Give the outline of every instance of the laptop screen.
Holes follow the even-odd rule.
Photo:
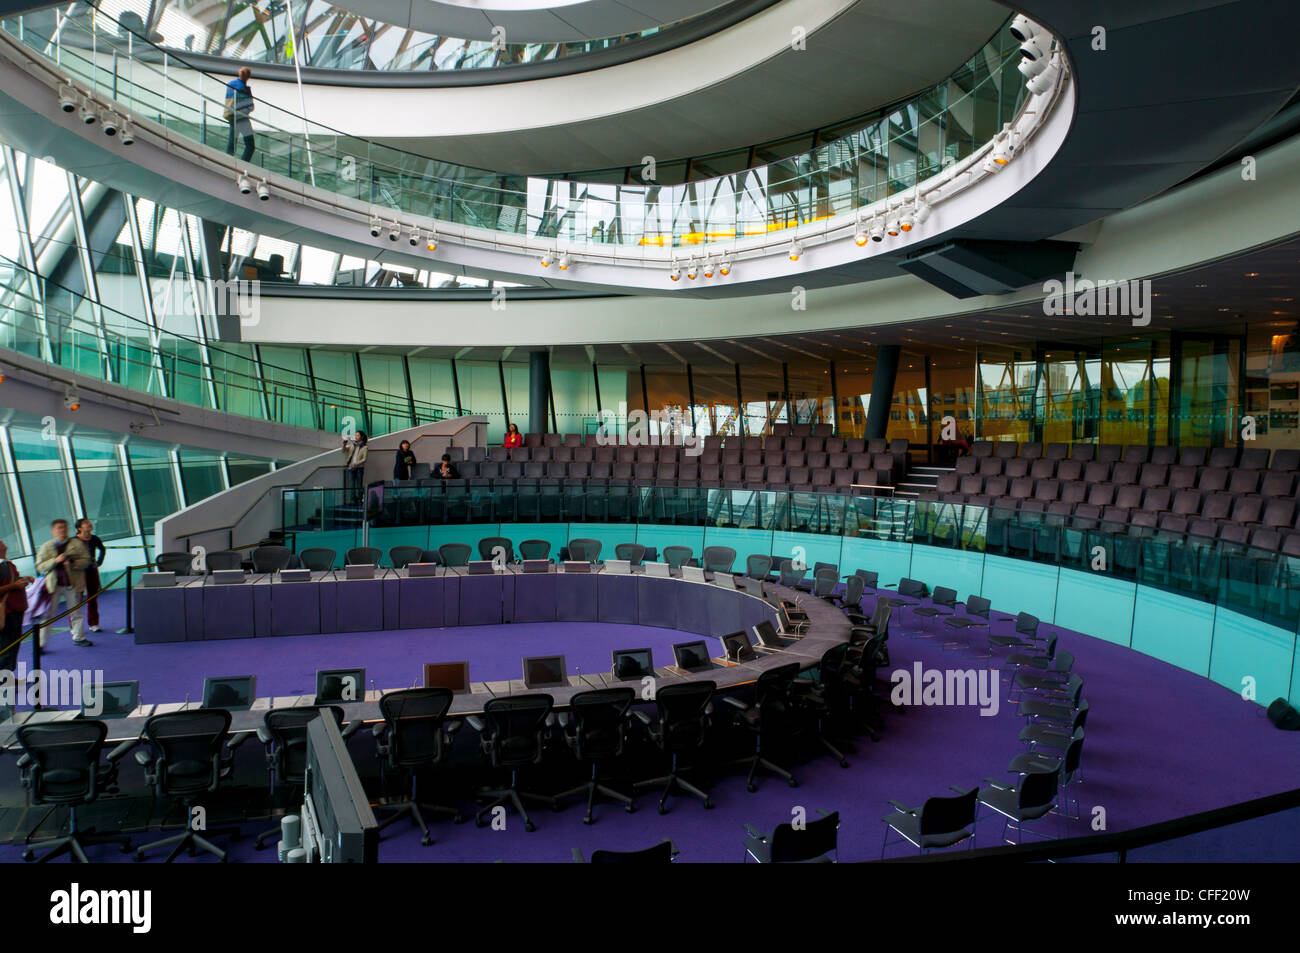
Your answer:
[[[783,644],[771,621],[764,621],[755,625],[753,629],[761,644],[767,647],[782,647]]]
[[[676,664],[679,668],[689,671],[696,671],[711,668],[712,666],[708,650],[703,640],[691,642],[674,644],[673,649]]]
[[[618,679],[635,679],[654,675],[651,649],[646,648],[627,650],[615,650],[612,654],[612,676]]]
[[[353,668],[355,669],[318,670],[316,674],[316,703],[364,701],[365,668]]]
[[[220,708],[233,711],[250,709],[255,699],[255,676],[248,676],[205,678],[204,684],[202,708]]]
[[[734,662],[752,661],[756,656],[748,637],[743,631],[722,636],[722,640],[727,660]]]
[[[119,681],[117,682],[105,682],[98,686],[92,685],[84,685],[81,716],[91,718],[126,718],[138,705],[139,681]]]
[[[523,678],[525,687],[530,688],[567,687],[565,660],[563,656],[523,658]]]
[[[469,661],[458,661],[456,662],[428,663],[424,664],[424,686],[447,688],[458,694],[465,693],[469,691]]]
[[[762,581],[758,579],[746,577],[744,580],[744,587],[746,592],[750,595],[761,598],[763,597]]]

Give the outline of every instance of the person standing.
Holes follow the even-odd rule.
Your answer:
[[[243,146],[242,161],[248,162],[252,157],[255,149],[255,141],[250,116],[254,108],[254,99],[249,81],[251,77],[251,69],[246,65],[239,69],[237,78],[228,83],[225,96],[224,115],[230,124],[227,152],[230,156],[235,154],[236,136],[243,138]]]
[[[18,642],[22,634],[24,617],[27,607],[26,588],[33,581],[32,577],[21,576],[15,565],[7,560],[7,544],[0,539],[0,628],[0,670],[13,672],[16,666],[19,650]]]
[[[45,576],[45,586],[53,597],[48,614],[57,615],[62,602],[69,610],[79,602],[79,593],[85,591],[85,571],[91,562],[89,551],[81,540],[69,536],[67,519],[56,519],[51,524],[52,538],[41,545],[36,556],[36,570]],[[85,637],[85,622],[84,607],[78,607],[67,616],[74,645],[89,647],[94,644]],[[42,642],[46,639],[46,629],[42,629]]]
[[[367,454],[367,436],[363,431],[357,430],[350,441],[345,438],[342,449],[346,457],[346,485],[353,504],[361,503],[364,492],[364,473]]]
[[[417,462],[409,441],[402,440],[396,454],[393,475],[394,481],[402,481],[412,479],[412,469]]]
[[[80,518],[76,524],[76,536],[87,548],[91,557],[91,563],[86,570],[85,579],[87,588],[84,594],[90,597],[86,607],[88,627],[93,632],[100,632],[97,598],[101,585],[99,569],[106,556],[106,547],[100,538],[93,534],[93,523],[87,518]]]

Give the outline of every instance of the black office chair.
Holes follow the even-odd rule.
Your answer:
[[[750,764],[746,783],[749,793],[758,790],[753,778],[760,767],[786,780],[791,787],[798,787],[797,781],[790,772],[764,757],[764,743],[772,744],[791,740],[800,733],[800,720],[791,699],[792,685],[800,670],[798,661],[763,671],[755,683],[755,702],[748,704],[731,696],[725,696],[723,700],[739,710],[734,717],[737,724],[754,735],[754,754],[742,760]]]
[[[191,574],[194,556],[187,552],[167,552],[156,555],[155,564],[157,570],[163,572],[171,572],[178,576],[186,576]]]
[[[332,571],[337,556],[334,549],[323,547],[313,547],[304,550],[297,555],[302,566],[310,571],[317,572]]]
[[[990,646],[1024,648],[1031,647],[1035,644],[1042,641],[1037,635],[1039,624],[1038,618],[1028,613],[1022,612],[1015,617],[1015,635],[989,635]]]
[[[440,553],[435,549],[431,550],[422,550],[419,562],[430,563],[437,565],[441,565]]]
[[[275,573],[287,568],[294,554],[288,547],[277,545],[263,545],[255,548],[252,553],[253,570],[258,573]]]
[[[375,547],[354,547],[345,552],[344,565],[370,565],[378,568],[382,555],[381,550]]]
[[[410,563],[420,561],[423,551],[421,547],[404,545],[392,547],[389,552],[390,563],[394,569],[402,569],[407,567]]]
[[[307,725],[323,712],[329,712],[341,729],[344,721],[344,710],[336,704],[275,709],[265,712],[262,726],[257,731],[258,740],[264,745],[269,778],[273,796],[282,789],[286,791],[302,787],[306,772]],[[282,833],[279,825],[257,835],[255,842],[255,849],[262,850],[266,840]],[[350,737],[362,723],[358,720],[344,730],[343,737]]]
[[[943,620],[945,626],[968,633],[966,643],[973,656],[979,658],[991,658],[991,652],[978,653],[972,640],[974,634],[971,630],[978,628],[988,628],[991,623],[991,608],[990,601],[983,597],[972,595],[967,598],[962,615],[950,615]],[[961,642],[945,642],[943,648],[960,648]]]
[[[173,848],[166,861],[171,862],[183,851],[201,849],[225,861],[226,853],[193,828],[194,809],[203,795],[215,792],[233,775],[233,754],[229,734],[231,712],[220,708],[202,708],[151,716],[145,723],[143,735],[149,747],[135,751],[135,760],[144,768],[145,777],[157,796],[181,801],[186,808],[185,829],[182,833],[137,848],[134,855],[135,860],[142,860],[147,851],[166,846]]]
[[[828,601],[834,596],[839,581],[838,570],[831,568],[824,568],[816,571],[813,582],[812,593],[815,597]]]
[[[1081,729],[1077,729],[1064,751],[1053,751],[1038,749],[1015,756],[1009,764],[1007,771],[1017,773],[1038,769],[1057,769],[1059,773],[1058,791],[1066,800],[1063,818],[1076,821],[1080,816],[1078,797],[1070,798],[1070,788],[1082,782],[1082,773],[1080,769],[1082,748],[1087,734]]]
[[[598,561],[602,547],[601,541],[592,539],[576,539],[570,541],[567,547],[570,561],[586,561],[594,564]]]
[[[579,793],[587,794],[587,807],[583,824],[593,824],[593,808],[598,795],[603,795],[624,805],[628,814],[634,811],[633,799],[599,782],[600,764],[618,759],[624,750],[629,712],[636,695],[630,687],[579,692],[571,698],[568,712],[559,714],[559,721],[566,741],[577,760],[591,763],[590,781],[555,796],[561,801]]]
[[[78,828],[77,808],[95,802],[101,793],[115,791],[119,760],[134,745],[134,741],[124,742],[109,752],[106,764],[100,757],[108,732],[106,723],[95,720],[76,720],[38,724],[24,724],[17,729],[17,739],[23,752],[18,761],[21,782],[32,805],[50,805],[50,809],[26,836],[23,844],[30,845],[40,825],[61,807],[69,808],[68,833],[40,845],[48,851],[38,861],[45,862],[68,852],[80,863],[88,863],[83,847],[94,843],[117,842],[124,853],[130,850],[129,838],[123,835],[102,834]],[[21,855],[25,861],[34,861],[36,848],[27,846]]]
[[[957,796],[927,798],[921,808],[913,808],[893,799],[887,802],[897,810],[881,819],[887,825],[881,853],[882,859],[889,844],[889,832],[893,830],[923,853],[925,850],[950,847],[969,839],[972,849],[975,842],[976,804],[979,788],[964,790],[954,787]]]
[[[227,570],[237,570],[242,568],[243,562],[243,557],[241,553],[231,550],[206,553],[205,559],[206,568],[208,572]]]
[[[751,554],[746,559],[746,576],[766,581],[771,572],[772,564],[772,556],[764,554]]]
[[[933,618],[949,616],[955,614],[957,603],[957,590],[941,586],[936,586],[931,597],[931,604],[928,606],[920,605],[911,608],[914,617]],[[928,634],[917,632],[918,637],[925,638],[932,637]]]
[[[779,585],[792,589],[798,589],[807,572],[807,567],[790,559],[782,559],[778,565],[779,579]]]
[[[589,863],[596,864],[653,865],[672,863],[677,857],[679,852],[675,844],[670,840],[665,840],[658,844],[646,849],[630,851],[597,850],[593,852]],[[580,863],[585,863],[581,850],[575,847],[572,851],[573,861]]]
[[[690,562],[693,557],[693,549],[683,546],[666,546],[663,551],[663,560],[669,565],[670,569],[679,569],[684,565]]]
[[[512,541],[508,538],[499,536],[483,538],[477,544],[480,559],[491,561],[494,557],[494,551],[498,548],[504,551],[506,563],[511,563],[515,561],[515,555]]]
[[[830,601],[836,604],[846,612],[852,612],[859,615],[862,610],[861,602],[865,589],[865,582],[862,577],[855,574],[845,578],[845,588],[842,594],[828,596]]]
[[[671,756],[671,767],[668,775],[638,782],[633,790],[664,785],[658,805],[659,814],[667,814],[666,802],[670,794],[679,789],[701,800],[706,810],[713,807],[709,794],[680,777],[679,756],[687,751],[698,751],[704,745],[711,722],[712,707],[710,703],[717,684],[712,681],[702,680],[664,686],[656,692],[657,720],[641,710],[634,711],[634,715],[645,725],[652,741],[660,751]]]
[[[525,560],[550,559],[551,543],[547,541],[533,539],[521,541],[519,548],[520,557]]]
[[[718,572],[731,573],[737,556],[736,550],[726,546],[706,546],[703,551],[701,561],[706,572]]]
[[[760,863],[823,863],[836,862],[838,858],[837,843],[839,823],[838,812],[818,812],[824,815],[821,819],[805,823],[797,827],[791,822],[781,824],[770,834],[764,834],[751,825],[745,823],[744,827],[749,836],[744,839],[745,863],[751,857]]]
[[[622,543],[615,546],[615,555],[617,559],[629,561],[634,566],[638,566],[642,564],[646,551],[646,546],[636,543]]]
[[[1010,786],[986,777],[987,786],[979,789],[978,802],[1004,817],[1003,838],[1007,843],[1018,844],[1024,831],[1028,830],[1023,824],[1045,817],[1055,807],[1059,781],[1059,771],[1056,767],[1036,766],[1020,775],[1018,786]],[[1007,830],[1013,820],[1017,834],[1016,842],[1006,839]]]
[[[847,724],[853,717],[851,700],[844,682],[844,671],[847,664],[846,657],[849,643],[845,642],[831,647],[823,653],[811,679],[797,679],[792,682],[790,698],[793,704],[816,724],[815,735],[819,743],[836,758],[842,768],[847,768],[849,763],[840,747],[827,736],[827,725]],[[879,739],[872,731],[873,740]]]
[[[455,694],[451,689],[436,687],[406,689],[385,693],[379,701],[384,721],[372,729],[381,761],[387,768],[408,773],[410,782],[409,791],[396,805],[396,811],[379,823],[380,830],[407,816],[421,829],[423,846],[433,843],[424,814],[451,816],[457,824],[464,820],[460,811],[453,807],[418,801],[417,776],[418,770],[440,765],[460,724],[446,719]]]
[[[479,798],[491,800],[476,813],[476,826],[486,826],[485,816],[499,806],[513,807],[524,821],[526,831],[532,832],[536,829],[524,806],[525,800],[541,802],[555,809],[559,803],[556,798],[523,791],[519,787],[519,769],[525,766],[539,764],[543,756],[545,739],[554,702],[550,694],[534,693],[489,699],[481,716],[473,715],[466,720],[480,734],[483,753],[493,768],[505,767],[510,769],[510,785],[503,789],[492,789],[481,792]]]
[[[468,544],[456,543],[449,543],[440,545],[438,549],[440,563],[445,566],[452,567],[464,567],[468,565],[472,550]]]

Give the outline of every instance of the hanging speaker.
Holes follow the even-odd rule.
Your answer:
[[[1267,710],[1268,717],[1274,726],[1283,730],[1300,730],[1300,713],[1283,698],[1279,697],[1270,704]]]

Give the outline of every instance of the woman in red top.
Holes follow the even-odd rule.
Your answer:
[[[515,448],[523,446],[523,436],[519,431],[517,425],[513,423],[509,423],[505,435],[503,445],[507,448]]]

